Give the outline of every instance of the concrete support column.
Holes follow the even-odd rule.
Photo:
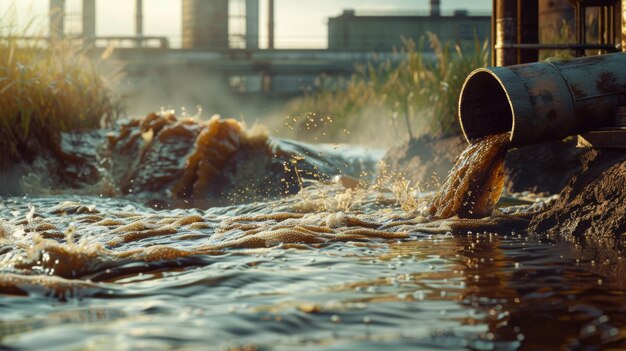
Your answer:
[[[92,41],[96,36],[96,0],[83,0],[82,5],[82,33],[84,40],[88,41]]]
[[[135,34],[138,38],[143,36],[144,32],[143,31],[143,0],[136,0],[135,5]],[[141,47],[142,43],[142,41],[138,39],[136,45],[137,47]]]
[[[440,0],[430,0],[430,15],[433,17],[439,17],[441,13],[440,8]]]
[[[259,0],[246,0],[246,32],[245,36],[246,40],[246,49],[259,49]]]
[[[274,19],[274,0],[268,0],[269,5],[268,14],[268,49],[274,49],[274,26],[275,28]]]
[[[64,35],[64,30],[65,0],[50,0],[49,5],[49,29],[50,37],[55,38],[62,38]]]

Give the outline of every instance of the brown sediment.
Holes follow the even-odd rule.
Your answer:
[[[107,134],[103,132],[64,134],[62,144],[56,153],[48,153],[20,169],[16,176],[21,186],[20,191],[32,194],[71,194],[111,196],[132,195],[152,202],[156,208],[179,207],[207,207],[256,201],[298,193],[306,185],[312,184],[308,180],[323,181],[346,171],[356,174],[373,165],[373,157],[363,156],[368,162],[354,162],[353,155],[346,156],[338,152],[319,152],[319,147],[270,137],[266,129],[256,126],[248,130],[244,124],[233,119],[223,119],[215,115],[209,121],[193,117],[177,117],[171,112],[149,113],[145,118],[130,120],[119,124]],[[90,211],[69,206],[68,211]]]
[[[550,208],[533,218],[530,229],[537,232],[558,235],[575,242],[580,241],[597,246],[603,249],[612,248],[623,250],[626,233],[626,155],[622,150],[599,149],[587,151],[582,160],[582,171],[573,177]]]
[[[571,138],[566,140],[552,141],[539,144],[529,145],[519,149],[511,150],[507,153],[505,164],[505,187],[509,193],[514,193],[528,191],[535,193],[541,193],[558,194],[567,184],[569,180],[580,171],[580,156],[584,153],[583,149],[576,147],[576,138]]]
[[[214,117],[208,122],[206,127],[196,139],[194,152],[188,157],[182,174],[179,181],[173,186],[173,195],[179,197],[206,197],[214,179],[219,175],[221,170],[225,163],[237,150],[241,145],[242,127],[236,120],[224,120]]]
[[[462,153],[443,184],[436,194],[429,209],[429,213],[436,218],[448,218],[456,216],[463,218],[482,218],[491,214],[502,192],[504,181],[504,162],[510,139],[510,132],[489,136],[474,142]]]
[[[160,115],[152,113],[140,120],[133,120],[120,126],[119,132],[109,134],[106,156],[109,161],[111,176],[123,194],[143,194],[173,200],[194,200],[190,205],[197,205],[208,199],[229,203],[247,201],[278,195],[293,194],[301,188],[301,176],[321,178],[309,170],[316,168],[300,157],[302,165],[292,165],[291,160],[298,157],[292,148],[285,150],[275,143],[270,143],[268,134],[258,128],[247,131],[243,124],[233,119],[222,119],[216,116],[207,121],[190,118],[178,118],[168,113]],[[298,166],[304,168],[299,175],[297,171]]]

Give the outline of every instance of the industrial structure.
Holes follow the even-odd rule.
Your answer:
[[[183,40],[182,44],[183,48],[216,49],[227,49],[229,46],[228,28],[229,0],[215,0],[211,1],[211,6],[207,6],[207,0],[183,0],[182,23]]]
[[[261,24],[259,0],[182,0],[182,49],[172,49],[166,37],[146,36],[143,29],[144,0],[135,0],[135,34],[127,37],[103,37],[96,34],[96,0],[82,0],[82,39],[95,46],[95,52],[102,51],[112,39],[120,44],[115,57],[125,64],[128,75],[128,98],[137,100],[150,95],[166,101],[176,94],[186,97],[185,104],[207,104],[215,90],[230,91],[231,95],[248,98],[254,96],[282,98],[300,94],[304,88],[312,86],[317,76],[351,75],[357,63],[367,63],[375,56],[393,60],[402,58],[392,53],[392,49],[404,46],[401,37],[417,40],[429,31],[438,35],[441,40],[462,44],[491,37],[493,64],[499,66],[535,62],[543,50],[570,50],[575,56],[622,51],[626,46],[626,0],[493,0],[493,16],[473,16],[462,10],[444,14],[440,9],[440,0],[430,0],[430,12],[417,15],[370,13],[348,10],[328,21],[328,49],[274,49],[274,0],[267,0],[267,19]],[[50,37],[62,37],[65,32],[65,0],[50,0]],[[267,26],[268,37],[262,41],[259,35],[259,26]],[[235,34],[232,21],[240,21],[243,29]],[[245,10],[235,14],[232,6],[235,1]],[[571,38],[563,37],[563,30],[575,33]],[[170,84],[175,80],[183,80],[184,84]]]
[[[245,43],[244,49],[259,49],[259,0],[181,0],[182,8],[182,49],[225,50],[232,48],[230,23],[240,18],[234,18],[230,12],[230,5],[235,1],[244,3],[245,9],[243,16],[244,30],[241,34]],[[134,35],[128,36],[105,37],[96,35],[96,0],[82,0],[82,9],[80,17],[82,30],[80,37],[86,40],[103,39],[134,42],[136,47],[142,47],[158,38],[159,46],[170,47],[166,37],[144,36],[144,0],[135,0],[135,26]],[[61,38],[66,35],[66,0],[49,0],[49,32],[51,37]],[[273,0],[269,0],[270,11],[268,25],[269,30],[268,47],[273,48]]]
[[[329,18],[328,45],[329,50],[345,50],[388,51],[405,46],[402,39],[410,39],[416,42],[425,37],[428,32],[434,33],[443,42],[453,42],[461,45],[474,44],[475,40],[482,41],[490,36],[491,15],[471,15],[465,10],[458,10],[450,14],[442,14],[439,5],[439,0],[432,0],[430,13],[411,15],[402,14],[384,15],[377,13],[362,15],[353,10],[345,10],[341,16]],[[423,48],[428,50],[428,44]]]
[[[477,140],[487,135],[510,132],[511,145],[515,147],[552,140],[560,140],[567,136],[579,134],[579,145],[601,148],[626,148],[626,43],[626,0],[579,0],[571,2],[573,8],[562,2],[552,0],[545,4],[537,0],[494,0],[493,35],[494,39],[493,52],[494,67],[478,68],[469,75],[462,88],[459,105],[459,118],[464,135],[468,141]],[[573,27],[575,31],[575,42],[555,43],[541,42],[540,28],[545,28],[546,19],[554,23],[558,18],[568,27]],[[541,50],[569,50],[571,55],[579,58],[559,61],[537,62]],[[571,25],[572,9],[574,21]],[[563,11],[554,11],[558,7]]]
[[[366,16],[353,16],[348,10],[341,16],[329,20],[329,49],[276,49],[274,37],[274,0],[267,0],[267,17],[260,21],[260,0],[181,0],[182,14],[182,39],[180,48],[172,48],[167,37],[150,36],[144,33],[144,8],[149,2],[135,0],[134,35],[105,37],[96,34],[96,0],[82,0],[81,26],[82,33],[71,33],[93,46],[96,54],[113,44],[116,48],[114,57],[124,64],[127,75],[124,94],[137,105],[151,104],[154,100],[166,101],[174,96],[181,98],[175,103],[191,105],[202,104],[208,109],[221,110],[220,106],[209,106],[212,93],[217,90],[230,92],[231,97],[248,100],[258,97],[279,100],[301,94],[303,90],[312,87],[319,76],[348,76],[353,73],[357,64],[365,64],[375,57],[392,60],[401,60],[401,54],[394,54],[391,48],[402,46],[401,36],[417,39],[429,30],[439,35],[442,40],[458,42],[487,38],[489,33],[489,16],[471,16],[465,11],[457,11],[454,15],[441,14],[439,0],[431,0],[431,11],[421,16],[401,16],[377,13]],[[50,0],[50,38],[60,38],[66,34],[66,0]],[[260,26],[266,26],[267,37],[259,37]],[[217,103],[223,102],[226,98],[220,98]]]
[[[493,42],[492,51],[492,59],[493,65],[501,66],[533,62],[538,61],[540,50],[571,50],[576,57],[584,56],[586,52],[599,53],[619,52],[626,49],[626,0],[493,0],[492,33]],[[559,25],[564,24],[575,32],[575,37],[572,42],[555,42],[570,39],[559,37]]]

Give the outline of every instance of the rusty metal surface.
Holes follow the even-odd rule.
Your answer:
[[[495,24],[495,34],[494,47],[496,48],[494,52],[495,62],[495,66],[502,66],[515,64],[517,60],[516,50],[497,48],[501,45],[502,46],[509,44],[517,43],[517,0],[499,0],[494,3],[496,3],[494,24]]]
[[[539,43],[539,0],[525,0],[523,1],[518,1],[518,29],[517,27],[518,44]],[[528,63],[538,61],[539,57],[539,50],[535,49],[529,49],[525,50],[517,50],[517,63]]]
[[[621,18],[622,16],[621,23],[621,35],[622,51],[626,52],[626,0],[622,0],[621,5]]]
[[[550,50],[585,50],[589,49],[604,50],[611,52],[617,52],[621,50],[621,45],[619,46],[612,44],[532,44],[529,43],[525,44],[515,44],[497,45],[495,49],[504,49],[508,48],[522,50],[537,50],[541,49]]]
[[[506,67],[495,67],[478,69],[471,73],[466,80],[462,89],[459,104],[459,113],[461,125],[465,136],[468,141],[501,132],[512,131],[511,141],[514,146],[521,146],[551,140],[556,140],[596,129],[613,125],[617,107],[626,105],[626,53],[610,54],[560,61],[533,63]]]
[[[568,31],[575,34],[575,8],[571,1],[567,0],[551,0],[549,1],[539,1],[539,30],[541,34],[541,42],[545,44],[548,40],[552,41],[561,36],[564,24]]]
[[[626,127],[626,106],[622,106],[617,108],[617,110],[615,118],[615,126],[618,127]]]
[[[626,149],[626,127],[622,128],[609,128],[602,130],[588,132],[578,136],[577,147],[606,148],[615,148]]]

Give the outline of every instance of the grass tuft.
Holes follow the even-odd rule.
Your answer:
[[[112,94],[107,81],[99,72],[98,63],[89,58],[86,49],[79,43],[60,40],[46,41],[24,40],[22,33],[28,33],[28,28],[15,31],[15,26],[6,23],[8,16],[4,15],[0,20],[0,92],[0,166],[5,167],[10,164],[25,161],[30,161],[38,154],[47,150],[59,150],[60,134],[65,131],[88,130],[110,124],[120,113],[121,109],[119,104]]]

